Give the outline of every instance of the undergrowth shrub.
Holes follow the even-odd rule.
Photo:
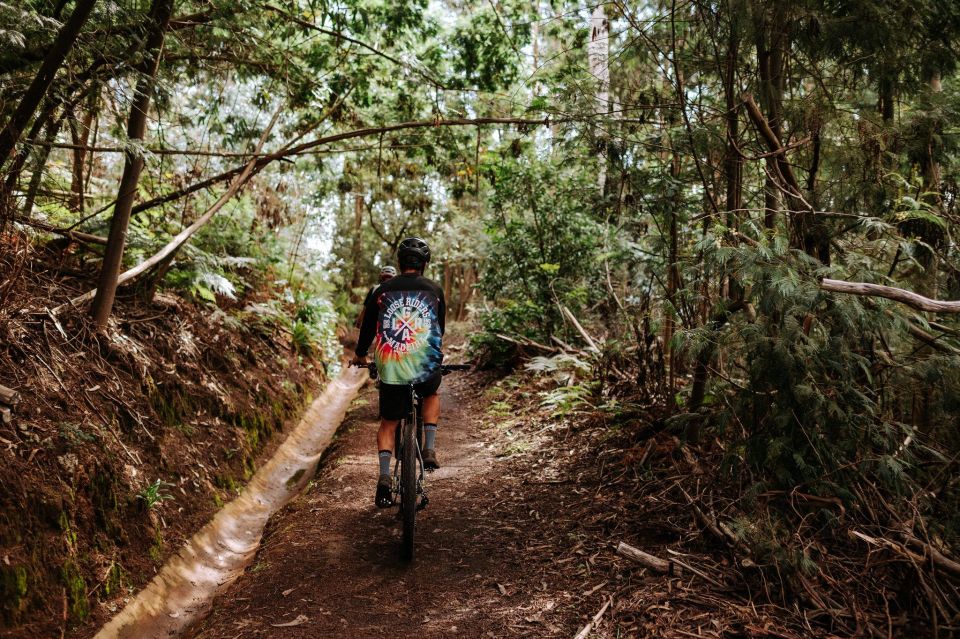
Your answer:
[[[732,477],[748,477],[747,497],[769,491],[794,491],[842,500],[849,507],[860,508],[865,500],[883,497],[909,521],[916,512],[931,516],[927,523],[947,538],[958,539],[960,493],[951,480],[952,452],[960,446],[958,408],[960,404],[960,357],[935,351],[909,334],[908,323],[924,323],[923,317],[887,301],[823,293],[818,278],[830,274],[830,268],[818,266],[784,246],[765,243],[758,247],[717,251],[740,278],[756,314],[736,313],[722,330],[711,336],[724,354],[724,370],[711,378],[710,392],[720,399],[700,413],[732,445],[727,448],[725,469]],[[784,546],[769,556],[802,571],[810,557],[797,555],[790,541],[778,542],[778,523],[769,520],[762,526],[743,524],[744,535],[758,548]],[[831,511],[822,509],[815,519],[828,528],[833,525]],[[882,281],[883,274],[867,272],[860,277]]]
[[[472,340],[474,351],[484,363],[496,365],[514,365],[516,350],[509,342],[496,338],[497,334],[547,341],[564,327],[561,305],[577,313],[603,296],[591,282],[596,280],[603,234],[594,217],[595,187],[590,177],[575,167],[558,161],[524,156],[498,158],[484,166],[494,191],[489,199],[492,211],[487,221],[489,252],[485,259],[490,267],[483,270],[477,287],[494,306],[480,313],[480,322],[483,332]]]

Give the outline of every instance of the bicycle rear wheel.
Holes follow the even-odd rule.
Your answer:
[[[416,421],[407,419],[403,425],[403,440],[401,464],[401,512],[403,529],[401,551],[402,558],[406,560],[413,560],[418,491],[417,462],[418,458],[416,436]]]

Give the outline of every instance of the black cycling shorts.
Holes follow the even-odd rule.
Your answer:
[[[410,394],[408,385],[393,385],[380,382],[379,390],[380,418],[390,420],[398,420],[406,417],[409,412],[409,402]],[[442,374],[438,371],[435,375],[422,382],[413,385],[419,398],[425,398],[436,394],[442,381]]]

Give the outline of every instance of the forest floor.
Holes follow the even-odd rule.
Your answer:
[[[419,516],[415,561],[409,564],[399,559],[399,526],[395,509],[379,510],[374,505],[377,392],[369,386],[355,402],[332,449],[309,489],[276,515],[267,528],[259,554],[247,570],[214,605],[212,614],[194,631],[195,639],[236,639],[258,637],[521,637],[574,636],[603,609],[589,637],[812,637],[771,607],[754,606],[737,591],[709,573],[724,560],[682,555],[702,576],[689,572],[675,576],[654,574],[614,554],[617,541],[626,541],[660,557],[689,537],[688,527],[663,528],[660,496],[637,490],[637,454],[591,420],[559,418],[541,406],[535,381],[473,374],[447,376],[441,389],[444,411],[437,441],[442,468],[428,477],[430,504]],[[643,462],[681,457],[669,439],[650,440]],[[690,523],[690,512],[677,509],[671,515]],[[642,504],[659,513],[653,521]]]

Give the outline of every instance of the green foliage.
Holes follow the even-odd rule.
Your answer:
[[[485,271],[479,284],[480,291],[499,305],[482,316],[481,323],[487,333],[514,334],[547,341],[563,322],[559,306],[565,305],[576,311],[597,300],[598,292],[591,284],[598,277],[601,245],[600,227],[592,216],[591,199],[583,197],[590,189],[588,177],[574,165],[542,160],[530,154],[514,159],[490,157],[485,166],[493,188],[487,231],[490,243],[487,263],[493,267]],[[495,342],[496,337],[477,336],[473,344],[490,362],[503,363],[509,358],[510,346]]]
[[[331,303],[324,297],[311,295],[302,289],[294,296],[293,317],[290,327],[291,334],[295,349],[302,355],[311,356],[324,355],[328,357],[336,354],[339,350],[339,346],[334,329],[337,316]]]
[[[516,50],[524,46],[529,35],[529,22],[524,21],[519,29],[515,29],[509,34],[504,32],[505,26],[502,18],[497,11],[512,4],[522,7],[522,3],[500,3],[500,7],[493,5],[474,12],[457,26],[451,37],[452,50],[450,56],[456,85],[462,87],[473,87],[482,91],[490,91],[509,86],[514,81],[519,70]]]
[[[501,367],[511,366],[516,363],[517,353],[512,336],[527,337],[531,338],[541,336],[535,324],[541,319],[541,309],[531,301],[519,302],[508,300],[496,307],[482,313],[480,319],[482,330],[474,333],[470,337],[471,352],[480,361],[481,365]],[[501,337],[506,335],[508,339]]]
[[[600,384],[587,382],[578,384],[559,386],[549,391],[542,393],[540,405],[551,410],[553,416],[564,416],[577,411],[585,407],[594,408],[592,401]]]
[[[169,500],[173,500],[174,496],[167,491],[167,488],[171,488],[175,485],[163,481],[158,479],[154,482],[146,486],[137,493],[137,498],[143,501],[145,506],[148,510],[162,505],[163,501]]]

